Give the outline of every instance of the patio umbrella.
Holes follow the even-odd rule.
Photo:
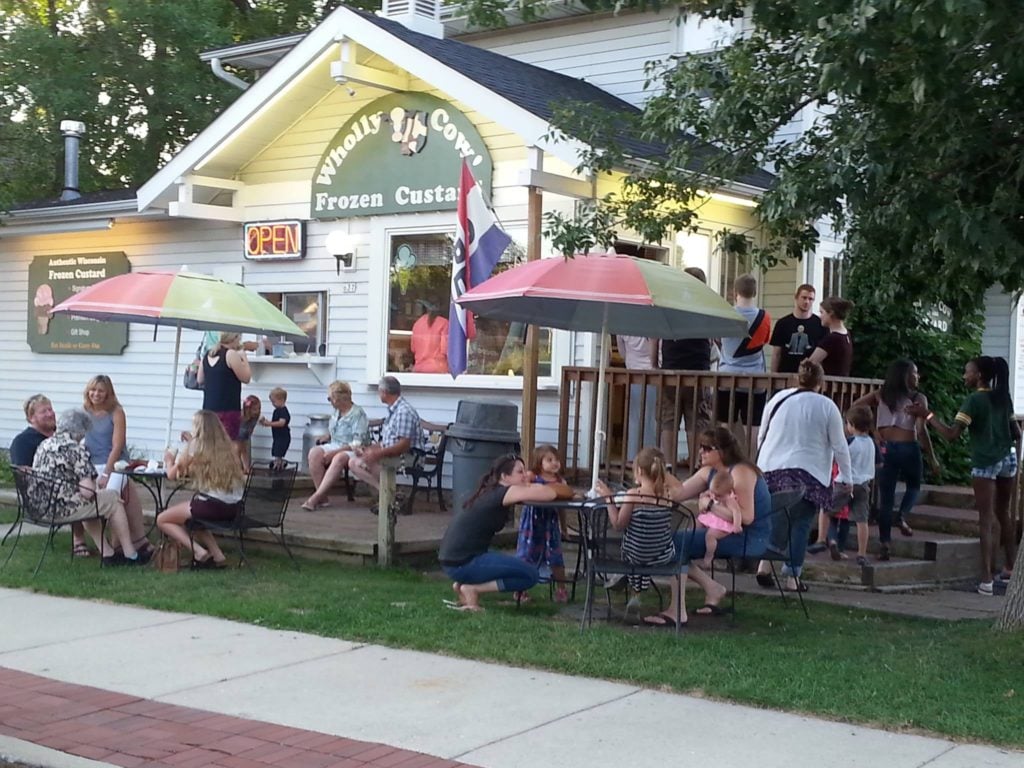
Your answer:
[[[596,485],[599,463],[597,459],[604,439],[605,375],[609,333],[673,339],[742,336],[747,334],[747,323],[731,305],[701,281],[678,269],[656,262],[623,255],[579,255],[570,259],[555,258],[529,262],[496,275],[466,292],[456,301],[480,316],[509,321],[521,321],[552,328],[600,333],[600,360],[597,399],[597,423],[594,434],[592,488]]]
[[[166,445],[170,443],[178,370],[182,328],[284,335],[305,338],[305,332],[267,300],[241,285],[182,269],[177,272],[160,272],[138,271],[109,278],[84,289],[53,308],[51,314],[63,313],[107,321],[135,322],[176,327],[176,333]]]

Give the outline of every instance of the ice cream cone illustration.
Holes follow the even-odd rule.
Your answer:
[[[44,283],[37,288],[34,299],[35,314],[37,321],[37,328],[39,335],[47,335],[50,322],[50,317],[49,312],[54,307],[54,302],[52,290],[49,285]]]

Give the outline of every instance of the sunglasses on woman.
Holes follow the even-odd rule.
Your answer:
[[[705,444],[699,444],[699,451],[709,452],[718,450],[717,446]]]

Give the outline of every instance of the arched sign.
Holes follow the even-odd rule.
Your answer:
[[[311,219],[327,219],[384,214],[456,210],[461,163],[465,159],[479,184],[490,190],[492,165],[489,153],[477,130],[465,115],[443,100],[425,93],[406,92],[386,96],[374,101],[349,119],[331,141],[316,166],[312,182]]]

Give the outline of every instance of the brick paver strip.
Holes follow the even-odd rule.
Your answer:
[[[234,717],[130,696],[91,687],[70,684],[0,666],[0,734],[61,751],[128,768],[146,766],[150,768],[266,768],[273,765],[294,768],[457,768],[466,764],[378,743],[360,741],[271,723]]]

